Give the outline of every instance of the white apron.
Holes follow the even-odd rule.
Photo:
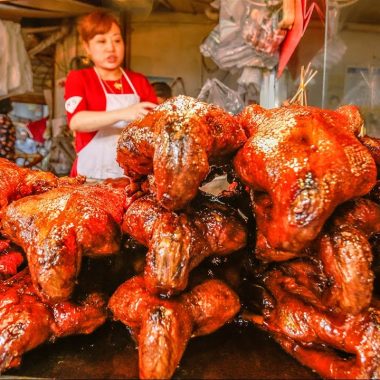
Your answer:
[[[89,178],[96,179],[116,178],[124,176],[123,168],[122,170],[116,161],[117,147],[118,139],[122,128],[129,123],[125,121],[119,121],[118,123],[100,129],[88,144],[78,152],[77,167],[78,175],[83,175]],[[131,87],[133,94],[115,94],[107,93],[106,89],[98,73],[94,68],[106,97],[106,111],[116,110],[130,106],[139,102],[140,98],[137,93],[132,83],[126,73],[122,70],[123,75]]]

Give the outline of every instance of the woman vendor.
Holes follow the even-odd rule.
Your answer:
[[[121,66],[124,55],[124,45],[120,25],[114,16],[106,12],[96,11],[85,16],[79,21],[78,30],[85,49],[94,66],[90,68],[71,71],[67,78],[65,88],[65,105],[70,129],[75,132],[75,145],[77,156],[70,175],[82,175],[95,179],[115,178],[123,176],[123,171],[116,162],[116,150],[118,138],[121,131],[130,121],[145,115],[156,106],[157,101],[155,93],[145,76],[135,72],[123,70]]]

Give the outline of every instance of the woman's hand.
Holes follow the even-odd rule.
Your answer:
[[[157,106],[156,104],[146,101],[138,103],[137,103],[120,110],[121,114],[120,115],[122,120],[129,121],[131,121],[144,116],[153,109]]]
[[[104,127],[108,127],[122,120],[129,122],[146,115],[146,114],[157,106],[156,104],[145,101],[121,109],[110,111],[80,111],[72,117],[70,124],[70,129],[74,131],[87,132],[96,131]]]

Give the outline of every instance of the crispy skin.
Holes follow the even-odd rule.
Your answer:
[[[283,348],[303,364],[308,366],[320,374],[323,378],[350,379],[378,378],[380,374],[380,313],[377,307],[371,307],[355,315],[347,314],[334,315],[322,310],[318,307],[311,305],[301,298],[284,290],[283,284],[287,282],[287,277],[281,270],[274,270],[267,275],[264,281],[265,285],[269,292],[264,303],[263,319],[261,327],[272,333],[274,337]],[[336,350],[346,353],[349,357],[344,359]]]
[[[369,241],[380,233],[380,206],[368,199],[358,198],[338,206],[318,237],[308,249],[303,252],[304,257],[277,264],[262,275],[260,286],[266,290],[262,305],[262,316],[249,317],[252,321],[271,333],[283,348],[303,364],[308,366],[325,378],[353,378],[357,379],[370,378],[378,378],[380,374],[380,318],[379,303],[373,297],[373,276],[372,265],[373,255]]]
[[[355,106],[343,107],[337,111],[322,110],[317,108],[293,105],[269,110],[256,106],[247,106],[240,116],[241,123],[251,136],[235,157],[234,166],[240,178],[256,192],[265,192],[271,200],[262,216],[259,212],[257,218],[258,229],[263,233],[268,243],[272,248],[286,251],[299,252],[310,244],[320,232],[325,222],[338,205],[352,198],[366,194],[374,186],[376,179],[376,165],[369,151],[359,141],[355,134],[360,117]]]
[[[368,136],[364,136],[359,138],[359,139],[364,146],[368,149],[375,161],[377,166],[380,167],[380,139],[378,138]]]
[[[171,378],[191,337],[209,334],[221,327],[239,311],[240,305],[237,295],[219,280],[209,280],[176,298],[167,300],[154,296],[146,288],[143,277],[134,277],[120,286],[110,299],[109,306],[116,320],[120,320],[130,328],[138,343],[139,351],[139,377],[143,379],[166,379]]]
[[[14,201],[5,209],[1,227],[3,234],[21,247],[26,253],[34,285],[41,296],[53,302],[62,301],[69,298],[73,291],[76,279],[80,269],[82,255],[95,256],[113,254],[120,249],[121,235],[120,226],[124,209],[125,194],[123,189],[100,185],[96,186],[63,186],[38,195],[34,195]]]
[[[43,302],[34,289],[29,271],[26,269],[0,284],[0,373],[8,369],[18,366],[24,353],[48,341],[54,341],[56,338],[74,334],[89,334],[106,321],[106,315],[105,301],[98,293],[90,294],[84,301],[79,304],[69,301],[50,305]]]
[[[380,233],[380,206],[367,199],[359,198],[339,206],[311,247],[302,252],[303,260],[282,264],[281,268],[289,277],[285,287],[289,293],[296,292],[299,297],[307,297],[307,301],[316,304],[313,298],[321,300],[320,308],[336,314],[343,313],[357,314],[368,308],[372,297],[374,282],[374,276],[372,267],[373,257],[370,241]],[[270,249],[265,252],[268,262],[272,254],[274,261],[279,261],[285,252]]]
[[[119,140],[117,154],[117,160],[127,176],[139,177],[154,173],[158,201],[166,208],[172,210],[177,210],[185,207],[195,196],[201,183],[209,171],[209,163],[220,160],[236,151],[246,140],[246,135],[234,117],[215,105],[207,104],[190,97],[178,96],[167,101],[155,109],[144,118],[131,123],[124,129]]]
[[[217,202],[205,202],[197,209],[191,210],[187,213],[177,213],[169,211],[159,206],[154,198],[148,195],[138,199],[129,207],[124,216],[122,227],[123,233],[127,233],[141,243],[147,246],[149,250],[147,255],[144,275],[147,286],[151,292],[169,294],[176,293],[185,289],[188,281],[189,272],[208,256],[215,254],[220,255],[226,255],[245,247],[247,237],[245,224],[230,208]]]
[[[1,218],[1,210],[11,202],[14,200],[24,197],[28,195],[41,193],[53,188],[70,183],[75,184],[83,183],[85,179],[84,177],[70,178],[65,177],[61,178],[56,177],[53,173],[34,170],[19,167],[14,163],[0,157],[0,220]]]

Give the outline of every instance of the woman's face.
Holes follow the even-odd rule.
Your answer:
[[[107,33],[95,35],[89,42],[84,44],[86,50],[94,64],[98,68],[106,70],[114,70],[120,66],[124,57],[124,44],[119,27],[113,23],[110,29]]]

